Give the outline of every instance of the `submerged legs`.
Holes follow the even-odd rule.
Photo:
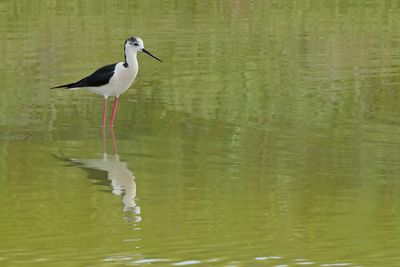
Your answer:
[[[120,96],[115,96],[114,101],[112,113],[110,121],[110,127],[113,127],[114,122],[117,108],[118,102],[118,97]]]
[[[105,96],[104,97],[103,113],[102,118],[102,126],[100,127],[104,128],[105,126],[106,119],[107,107],[107,98],[109,97]]]
[[[117,145],[115,137],[113,128],[110,128],[110,134],[112,142],[112,146],[113,152],[116,156],[117,154],[118,156]]]
[[[113,154],[117,155],[118,153],[117,149],[117,145],[113,128],[110,128],[110,134],[112,142],[112,146]],[[102,128],[102,138],[103,150],[103,154],[105,159],[107,158],[107,154],[106,137],[106,133],[105,128]]]

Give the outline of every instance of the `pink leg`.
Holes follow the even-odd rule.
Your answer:
[[[118,97],[120,96],[116,96],[114,99],[114,101],[112,113],[110,123],[110,127],[113,127],[115,117],[118,103]]]
[[[107,97],[104,97],[103,113],[102,118],[102,126],[100,127],[104,128],[105,126],[106,119],[107,105]]]

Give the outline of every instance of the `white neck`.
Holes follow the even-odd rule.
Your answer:
[[[137,53],[138,52],[132,49],[126,49],[125,52],[125,61],[128,65],[128,68],[131,68],[138,69]]]

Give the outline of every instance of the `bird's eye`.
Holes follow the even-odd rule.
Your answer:
[[[139,46],[139,44],[138,43],[134,43],[134,46]]]

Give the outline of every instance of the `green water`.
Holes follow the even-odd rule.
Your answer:
[[[398,1],[306,1],[44,1],[0,1],[0,266],[186,266],[400,266],[400,6]],[[132,88],[121,96],[114,133],[100,130],[102,97],[86,91],[49,90],[49,87],[77,80],[103,65],[123,60],[123,41],[132,34],[142,37],[146,48],[165,61],[160,63],[143,54],[139,55],[140,72]]]

